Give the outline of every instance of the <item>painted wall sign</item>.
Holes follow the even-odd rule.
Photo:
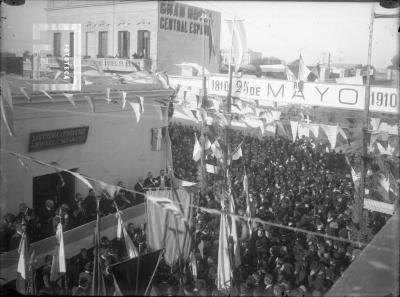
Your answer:
[[[190,6],[182,3],[163,1],[159,3],[159,29],[163,30],[179,32],[198,35],[204,35],[202,22],[200,18],[202,14],[203,9],[198,7]],[[205,35],[209,36],[210,32],[210,27],[206,23],[205,28]],[[205,10],[205,12],[209,17],[213,17],[210,11]]]
[[[82,144],[86,142],[89,128],[88,125],[84,127],[79,127],[64,129],[54,130],[39,132],[35,132],[30,134],[28,152],[32,152],[37,151],[59,147],[71,145]]]
[[[297,86],[296,82],[276,80],[272,80],[249,78],[233,78],[233,82],[232,95],[240,98],[264,101],[271,101],[318,106],[348,109],[364,110],[365,86],[336,84],[316,83],[304,83],[303,86]],[[371,86],[370,111],[386,113],[399,113],[399,90],[394,88]],[[228,89],[228,78],[220,76],[210,76],[208,83],[208,93],[212,94],[226,96]]]

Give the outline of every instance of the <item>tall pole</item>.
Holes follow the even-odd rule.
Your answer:
[[[206,120],[206,116],[204,111],[207,93],[206,90],[206,86],[205,65],[204,67],[205,61],[205,46],[206,42],[205,27],[205,22],[207,17],[204,11],[201,17],[202,21],[203,32],[202,57],[202,84],[201,101],[201,105],[200,107],[202,120],[201,127],[201,134],[200,138],[201,152],[200,176],[200,193],[204,196],[206,187],[207,181],[206,183],[205,164],[205,140]]]
[[[367,159],[368,135],[369,123],[369,116],[370,94],[370,74],[371,66],[372,44],[373,37],[374,15],[374,4],[372,4],[371,13],[371,17],[369,29],[369,40],[368,49],[367,70],[366,78],[365,99],[364,111],[363,134],[363,143],[361,161],[361,177],[358,196],[356,195],[357,199],[356,204],[356,209],[354,220],[355,218],[355,222],[359,227],[358,238],[360,241],[360,237],[366,235],[366,228],[365,223],[363,219],[363,207],[365,195],[366,177],[367,168],[368,164]]]

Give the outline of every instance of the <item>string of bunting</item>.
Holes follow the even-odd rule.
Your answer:
[[[360,247],[369,245],[370,246],[374,246],[370,244],[366,244],[361,242],[325,234],[290,226],[275,223],[256,218],[240,215],[225,211],[203,207],[191,204],[188,204],[189,207],[196,208],[201,211],[206,212],[212,215],[227,215],[238,220],[250,221],[256,223],[273,227],[286,229],[292,231],[311,235],[348,243],[356,245]],[[88,180],[98,183],[102,185],[106,185],[112,188],[116,188],[123,189],[131,193],[144,195],[146,199],[156,202],[153,198],[145,194],[128,188],[111,185],[99,180],[89,177],[85,177],[78,173],[60,167],[56,165],[50,164],[32,157],[11,151],[6,150],[1,148],[0,150],[13,156],[20,159],[26,159],[41,165],[53,168],[57,170],[67,172],[73,175],[82,182],[89,188],[94,190],[97,195],[96,191],[93,186]],[[182,217],[184,216],[176,205],[181,203],[174,201],[173,203],[170,199],[169,208],[165,208],[165,204],[158,204],[162,207],[168,210],[173,210],[170,208],[176,208],[176,212],[179,212]],[[378,249],[383,250],[386,248],[375,246]]]

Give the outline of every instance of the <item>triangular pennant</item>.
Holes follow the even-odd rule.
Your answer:
[[[264,134],[264,130],[265,130],[264,126],[264,122],[260,120],[259,123],[259,125],[261,132],[262,137]]]
[[[126,103],[127,101],[126,100],[127,92],[123,91],[122,92],[122,109],[125,109]]]
[[[60,76],[62,73],[63,72],[59,70],[55,73],[54,80],[57,80]]]
[[[144,112],[144,97],[140,96],[138,96],[141,110],[142,115]]]
[[[76,106],[75,102],[73,98],[73,94],[65,93],[62,94],[69,100],[72,105],[76,108]]]
[[[277,130],[277,134],[283,136],[283,137],[287,137],[286,131],[284,127],[282,122],[280,121],[276,121]]]
[[[342,128],[338,126],[338,131],[339,135],[341,135],[344,139],[344,140],[348,141],[348,138],[345,132]]]
[[[10,136],[15,137],[16,135],[14,131],[13,111],[12,104],[12,102],[10,106],[9,99],[5,98],[6,96],[7,95],[2,93],[1,96],[0,100],[1,114],[4,122],[7,128],[8,132]]]
[[[319,128],[320,128],[319,124],[310,124],[309,126],[311,131],[316,139],[317,138],[319,137]]]
[[[305,124],[301,123],[298,126],[298,134],[299,138],[302,138],[303,136],[307,138],[309,138],[309,135],[310,129],[308,125],[309,124]]]
[[[84,97],[87,101],[91,109],[91,113],[92,111],[94,114],[95,110],[95,107],[94,102],[91,96],[89,96],[85,95]]]
[[[298,134],[298,127],[299,123],[296,121],[290,121],[291,130],[292,132],[292,136],[293,142],[295,142]]]
[[[137,122],[138,124],[140,121],[140,114],[141,116],[140,109],[140,104],[136,102],[129,102],[129,103],[131,106],[135,114]]]
[[[213,174],[217,174],[218,170],[219,169],[215,166],[210,164],[206,164],[206,171],[209,173]]]
[[[201,147],[197,138],[196,133],[195,136],[195,143],[193,151],[193,155],[192,156],[193,160],[197,162],[199,159],[200,161],[201,155]]]
[[[20,92],[26,97],[28,101],[31,101],[31,98],[30,97],[25,90],[25,87],[19,87]]]
[[[381,119],[379,118],[370,118],[370,122],[372,129],[372,131],[378,131]]]
[[[45,90],[40,90],[42,93],[50,99],[50,101],[54,102],[54,100],[52,96],[48,94]]]
[[[110,88],[107,88],[106,91],[106,100],[108,104],[111,102],[110,95]]]
[[[232,237],[233,245],[233,247],[234,265],[238,268],[241,264],[240,248],[237,230],[237,222],[235,217],[232,217],[231,220],[230,236]],[[235,206],[233,197],[231,196],[229,200],[230,202],[230,212],[235,215]]]
[[[211,143],[209,139],[207,137],[205,145],[205,149],[207,150],[211,148]]]
[[[338,128],[336,125],[321,125],[321,127],[325,133],[327,137],[331,147],[331,149],[334,149],[336,145]]]

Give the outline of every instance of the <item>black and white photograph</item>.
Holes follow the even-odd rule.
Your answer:
[[[238,1],[64,0],[0,0],[0,296],[36,295],[49,296],[205,296],[316,297],[320,296],[399,297],[400,271],[400,194],[400,92],[400,12],[399,1]]]

